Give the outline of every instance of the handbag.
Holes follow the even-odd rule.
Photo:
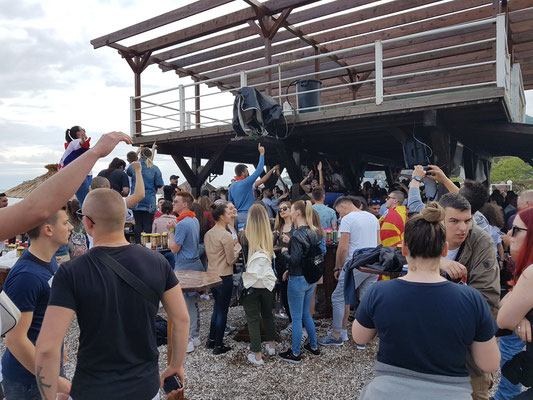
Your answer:
[[[124,281],[150,302],[158,308],[159,308],[160,299],[156,291],[143,282],[116,260],[100,249],[96,248],[93,248],[86,253],[93,263],[99,262],[112,270]]]
[[[21,313],[17,306],[16,306],[3,290],[0,293],[0,307],[1,329],[1,335],[3,336],[15,327],[19,320],[21,315]]]
[[[308,238],[310,245],[305,258],[303,271],[303,275],[306,280],[309,284],[313,284],[319,281],[324,274],[325,268],[325,257],[321,250],[319,246],[320,242],[314,243],[313,242],[312,238],[308,236]]]

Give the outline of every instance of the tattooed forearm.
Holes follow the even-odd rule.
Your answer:
[[[37,384],[43,400],[48,400],[48,398],[45,392],[45,388],[48,389],[52,386],[48,384],[46,384],[44,382],[45,377],[41,375],[42,369],[44,369],[40,366],[37,366],[37,371],[36,378]]]

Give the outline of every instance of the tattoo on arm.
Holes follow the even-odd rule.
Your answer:
[[[47,389],[51,387],[51,385],[47,384],[44,383],[44,381],[45,377],[41,375],[42,369],[44,369],[40,366],[37,366],[37,373],[36,378],[37,384],[43,400],[47,400],[48,398],[45,393],[44,390],[46,387]]]

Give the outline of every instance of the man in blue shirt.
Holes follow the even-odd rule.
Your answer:
[[[21,312],[21,317],[15,328],[6,334],[6,342],[7,348],[2,359],[2,367],[4,374],[4,379],[3,383],[7,399],[37,399],[41,398],[34,373],[35,369],[35,343],[39,334],[49,299],[52,280],[58,266],[54,256],[59,247],[68,243],[69,236],[73,228],[69,221],[65,207],[54,214],[42,224],[28,231],[31,242],[30,248],[23,253],[11,270],[5,283],[4,290]],[[63,377],[59,377],[58,386],[58,391],[69,395],[70,389],[70,382]]]
[[[325,193],[323,187],[316,187],[312,192],[312,198],[314,201],[312,208],[318,213],[322,228],[325,229],[337,229],[337,214],[333,209],[329,207],[324,204],[325,200]]]
[[[186,270],[205,271],[199,256],[200,226],[195,214],[191,209],[194,199],[190,193],[186,192],[177,192],[173,202],[173,211],[178,215],[177,222],[171,221],[167,222],[167,229],[169,229],[169,248],[175,256],[175,270]],[[185,299],[190,319],[190,330],[189,343],[187,348],[187,352],[193,352],[195,347],[200,346],[200,314],[198,304],[198,293],[185,293]]]
[[[235,168],[236,181],[230,186],[228,200],[234,204],[237,209],[238,213],[236,221],[238,225],[244,225],[246,222],[248,211],[251,206],[255,201],[254,193],[254,189],[258,187],[269,179],[275,168],[273,168],[259,180],[257,180],[264,168],[264,157],[265,149],[259,142],[258,149],[260,156],[256,171],[251,175],[249,174],[247,166],[243,164],[238,164]]]

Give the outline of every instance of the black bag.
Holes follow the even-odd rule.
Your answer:
[[[303,274],[306,280],[309,284],[313,284],[319,281],[324,274],[325,268],[325,258],[323,253],[319,246],[320,242],[314,243],[316,244],[311,244],[304,262],[303,270]],[[313,243],[311,239],[309,243]]]
[[[168,330],[167,321],[163,318],[161,316],[157,315],[155,324],[156,330],[156,336],[157,346],[159,346],[167,344],[167,334]]]

